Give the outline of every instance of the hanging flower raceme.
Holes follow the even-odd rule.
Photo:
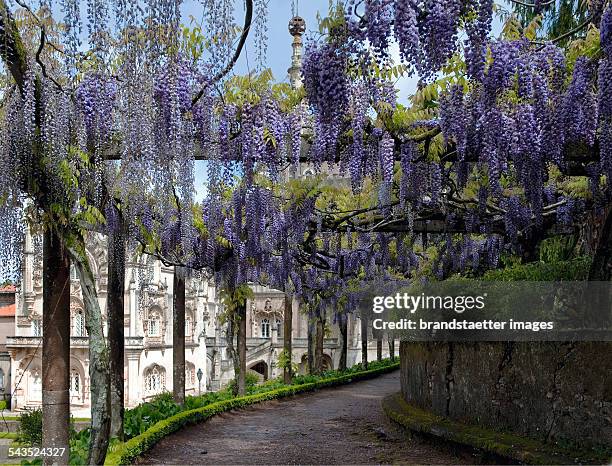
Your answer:
[[[86,76],[76,90],[76,96],[79,108],[82,113],[89,142],[96,145],[107,141],[110,136],[113,125],[113,110],[117,93],[117,85],[114,79],[106,77],[98,73],[94,73]]]
[[[342,120],[349,106],[349,82],[347,76],[347,57],[345,49],[337,44],[327,43],[309,42],[306,47],[302,70],[304,85],[309,103],[315,112],[315,145],[313,154],[315,161],[319,163],[334,156]]]

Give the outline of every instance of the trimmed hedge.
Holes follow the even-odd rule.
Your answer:
[[[158,422],[145,432],[125,442],[112,447],[107,455],[105,465],[115,465],[130,464],[139,456],[147,451],[160,440],[166,436],[181,429],[185,426],[202,422],[217,414],[237,408],[241,408],[264,401],[282,398],[323,388],[346,384],[354,381],[372,378],[382,374],[390,372],[399,368],[399,362],[380,368],[353,373],[309,383],[298,385],[290,385],[270,391],[247,396],[234,398],[214,403],[203,407],[181,412],[164,420]]]

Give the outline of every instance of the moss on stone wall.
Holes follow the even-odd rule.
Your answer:
[[[609,382],[609,375],[612,371],[612,342],[473,342],[469,343],[429,342],[408,343],[403,341],[400,347],[401,361],[401,386],[403,397],[410,404],[444,417],[530,437],[544,443],[573,444],[582,447],[612,448],[612,389]]]
[[[403,399],[400,393],[383,399],[383,408],[387,416],[404,427],[423,434],[430,435],[459,444],[471,447],[506,458],[528,464],[560,464],[589,463],[600,464],[608,461],[612,452],[600,449],[584,449],[570,448],[543,443],[533,439],[509,433],[504,433],[478,426],[460,423],[408,404]]]

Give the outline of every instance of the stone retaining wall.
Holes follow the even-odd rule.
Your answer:
[[[532,437],[544,442],[568,440],[582,446],[603,445],[612,448],[612,343],[600,342],[540,342],[414,343],[402,342],[400,346],[402,395],[406,401],[419,407],[461,422],[476,424]]]

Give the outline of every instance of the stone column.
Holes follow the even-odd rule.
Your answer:
[[[140,401],[140,395],[139,390],[140,386],[139,367],[140,350],[126,350],[126,353],[128,365],[128,406],[136,406]]]

